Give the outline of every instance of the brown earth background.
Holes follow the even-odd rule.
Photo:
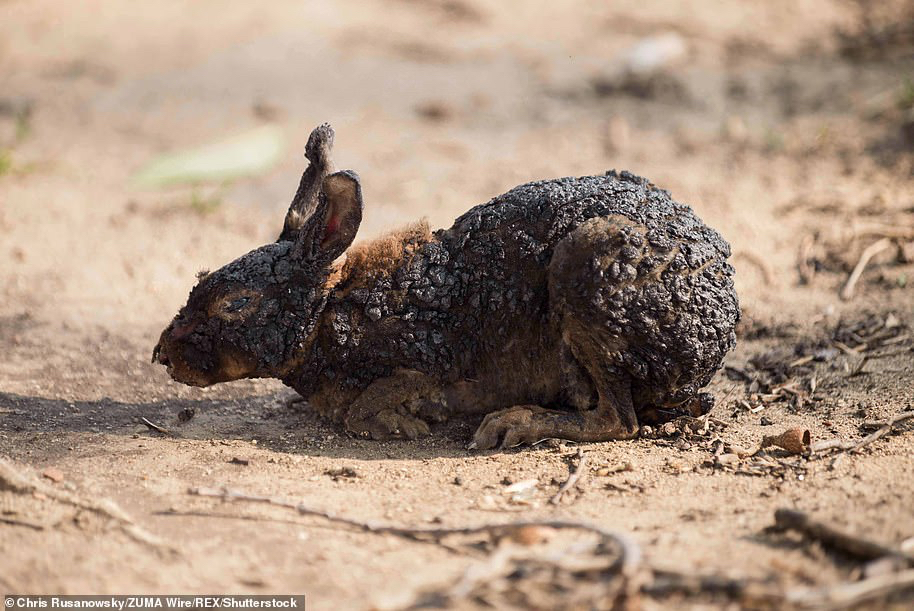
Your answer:
[[[584,520],[630,535],[655,569],[768,581],[784,588],[827,586],[860,578],[861,562],[794,535],[769,532],[775,508],[792,507],[886,545],[911,547],[914,525],[914,437],[904,427],[859,451],[818,459],[771,451],[744,459],[737,452],[791,426],[807,427],[815,440],[859,440],[869,424],[912,408],[914,291],[914,6],[907,2],[791,1],[639,1],[536,3],[466,0],[225,3],[0,0],[0,453],[9,475],[0,489],[0,591],[30,593],[305,593],[312,609],[397,608],[450,588],[486,559],[486,543],[465,551],[355,530],[283,509],[189,496],[190,486],[223,487],[293,499],[313,509],[373,523],[412,527],[476,525],[542,517]],[[421,441],[380,443],[353,439],[290,400],[294,393],[275,381],[243,381],[201,390],[178,385],[150,361],[151,348],[203,267],[212,269],[275,237],[303,166],[302,149],[310,128],[325,120],[335,125],[337,164],[360,172],[367,204],[361,240],[425,215],[435,227],[517,184],[536,179],[628,169],[670,190],[731,242],[744,318],[737,347],[711,388],[719,400],[710,420],[667,427],[635,441],[584,445],[588,475],[556,505],[548,502],[575,463],[578,445],[558,442],[493,454],[463,448],[477,421],[450,423]],[[144,190],[131,187],[130,176],[158,155],[210,143],[268,122],[280,126],[287,139],[279,163],[267,173],[223,183]],[[582,593],[527,592],[521,579],[481,584],[474,594],[439,600],[462,609],[490,604],[547,607]],[[647,73],[625,72],[631,47],[660,34],[680,42],[682,51]],[[645,597],[648,608],[726,605],[727,595]],[[850,300],[838,295],[865,248],[882,240],[883,248],[867,265]],[[143,417],[172,431],[163,436],[140,423]],[[112,502],[136,525],[113,518]],[[31,483],[17,492],[10,472]],[[522,494],[509,485],[536,479]]]

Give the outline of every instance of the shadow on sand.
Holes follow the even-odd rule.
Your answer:
[[[463,457],[470,453],[463,447],[478,423],[470,420],[458,420],[434,426],[431,436],[415,441],[397,440],[382,442],[352,438],[341,427],[324,421],[303,402],[290,403],[285,395],[265,394],[235,398],[191,399],[172,398],[147,402],[124,402],[108,398],[73,401],[0,392],[0,429],[16,443],[27,444],[45,434],[70,434],[144,436],[199,441],[257,441],[258,447],[289,454],[366,460],[387,459],[419,460],[440,457]],[[159,432],[144,424],[143,418],[168,432]]]

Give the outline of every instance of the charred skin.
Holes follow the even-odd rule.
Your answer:
[[[702,414],[712,407],[710,396],[701,393],[734,343],[739,307],[733,286],[728,244],[667,192],[630,173],[542,181],[522,185],[462,215],[450,229],[430,233],[422,224],[351,250],[344,266],[328,281],[336,249],[354,235],[352,209],[361,217],[361,194],[355,204],[328,187],[316,188],[303,178],[299,192],[312,199],[297,205],[315,212],[287,220],[280,241],[256,250],[203,279],[175,321],[164,331],[154,357],[167,364],[176,380],[199,385],[243,377],[276,376],[308,399],[312,405],[356,434],[375,438],[414,437],[428,432],[428,423],[459,413],[487,414],[472,443],[481,448],[530,442],[547,436],[589,441],[635,436],[639,424],[661,422],[682,414]],[[310,180],[328,180],[330,147],[311,147],[317,160]],[[338,226],[345,229],[342,241],[334,236]]]

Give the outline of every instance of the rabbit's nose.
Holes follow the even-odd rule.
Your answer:
[[[165,351],[163,349],[161,340],[154,348],[152,356],[152,363],[159,363],[168,366],[170,362]]]
[[[159,363],[166,366],[170,365],[170,361],[165,351],[159,351],[158,356],[157,354],[157,359]]]

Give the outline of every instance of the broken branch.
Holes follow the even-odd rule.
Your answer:
[[[854,451],[872,443],[889,433],[897,425],[910,419],[914,418],[914,410],[900,413],[871,434],[856,442],[848,442],[838,439],[826,440],[814,443],[811,447],[812,454],[821,453],[830,449],[837,449],[840,451]]]
[[[347,518],[323,511],[310,508],[303,504],[288,499],[259,495],[253,495],[226,488],[195,487],[188,490],[189,495],[217,498],[227,501],[239,501],[265,504],[295,510],[300,514],[317,517],[373,534],[389,534],[417,541],[440,540],[451,535],[468,535],[485,533],[497,536],[506,536],[522,528],[539,527],[558,529],[574,529],[596,534],[605,541],[614,544],[619,551],[619,557],[615,564],[623,575],[630,576],[635,574],[641,563],[641,549],[625,535],[613,532],[585,522],[562,520],[536,520],[511,522],[504,524],[489,524],[476,527],[441,528],[407,528],[373,524]]]
[[[856,285],[863,272],[871,259],[892,245],[891,239],[884,237],[864,249],[855,267],[851,273],[847,281],[840,294],[842,300],[848,300],[853,297]]]
[[[914,567],[914,557],[899,550],[869,540],[862,537],[844,532],[801,511],[784,508],[775,511],[775,528],[779,530],[794,530],[833,549],[840,551],[863,560],[873,560],[885,557],[897,557],[907,562],[909,566]]]
[[[580,447],[577,451],[578,463],[576,468],[571,471],[568,478],[556,493],[550,500],[550,504],[559,504],[564,494],[578,483],[583,475],[586,473],[587,466],[587,456]]]

